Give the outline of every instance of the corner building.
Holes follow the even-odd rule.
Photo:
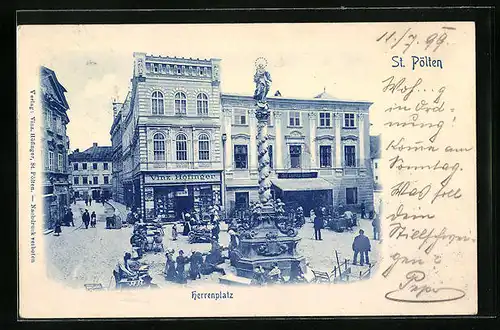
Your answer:
[[[122,105],[115,105],[115,119],[111,130],[115,163],[119,166],[112,176],[123,179],[123,201],[126,205],[139,210],[148,219],[159,217],[165,221],[178,219],[182,212],[202,212],[208,210],[209,206],[221,203],[222,166],[221,159],[220,113],[220,92],[219,59],[192,59],[171,57],[151,56],[141,53],[134,53],[134,69],[129,96]],[[121,134],[121,139],[115,136]]]
[[[56,221],[61,220],[64,215],[65,208],[69,207],[71,192],[71,187],[69,179],[70,172],[68,164],[69,137],[67,135],[67,125],[70,121],[67,113],[69,109],[69,105],[66,99],[65,94],[67,91],[59,81],[55,72],[48,68],[42,66],[40,69],[40,78],[41,100],[43,115],[43,120],[41,142],[42,157],[43,161],[42,177],[44,224],[44,230],[53,229]]]

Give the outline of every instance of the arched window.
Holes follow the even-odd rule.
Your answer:
[[[154,160],[157,161],[164,161],[165,159],[165,136],[161,133],[157,133],[153,135],[153,140]]]
[[[198,115],[208,115],[208,97],[206,94],[202,93],[199,93],[197,97],[197,111]]]
[[[164,101],[162,92],[156,91],[152,93],[152,114],[164,114]]]
[[[203,133],[204,134],[200,134],[198,143],[199,145],[199,160],[210,160],[210,144],[209,137],[208,135]]]
[[[179,161],[183,161],[187,160],[187,139],[186,135],[182,134],[179,134],[176,139],[176,159]]]
[[[186,113],[186,103],[187,103],[185,94],[181,92],[179,92],[175,94],[175,114],[180,115],[185,115]]]

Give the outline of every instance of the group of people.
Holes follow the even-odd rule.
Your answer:
[[[220,210],[218,206],[212,206],[209,211],[209,217],[202,220],[200,220],[194,217],[189,213],[182,213],[182,220],[183,227],[182,236],[188,236],[190,232],[197,228],[202,228],[205,230],[210,232],[210,237],[215,239],[217,241],[219,240],[220,230],[220,215],[219,217]],[[178,232],[176,223],[172,227],[172,240],[177,240]]]
[[[137,222],[135,223],[132,235],[130,239],[130,243],[132,247],[137,253],[139,258],[143,256],[145,252],[151,251],[158,252],[163,251],[163,230],[160,228],[161,224]],[[148,233],[148,227],[150,231]]]
[[[173,249],[166,251],[166,262],[164,274],[166,280],[183,284],[187,282],[188,279],[193,280],[200,279],[202,275],[208,275],[214,272],[217,272],[223,275],[226,274],[223,268],[218,265],[223,264],[225,259],[222,255],[222,249],[216,241],[212,239],[212,245],[211,249],[208,253],[204,253],[193,250],[192,251],[190,256],[185,256],[184,251],[180,250],[177,257],[174,260],[174,255],[175,251]],[[186,270],[186,265],[190,264],[187,273]]]
[[[90,223],[91,228],[95,228],[96,226],[97,217],[95,211],[92,211],[92,213],[90,215],[88,209],[85,209],[85,210],[82,215],[82,221],[85,227],[85,229],[88,229]]]

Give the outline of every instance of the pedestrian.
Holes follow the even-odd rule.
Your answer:
[[[84,224],[86,229],[88,229],[88,228],[90,221],[90,216],[87,209],[85,209],[84,213],[82,215],[82,220]]]
[[[189,258],[185,257],[184,254],[183,250],[180,250],[179,253],[178,258],[177,256],[176,261],[177,267],[176,265],[177,282],[182,284],[187,283],[185,271],[185,265],[189,262]]]
[[[102,206],[106,205],[105,204],[105,198],[103,197],[101,198]]]
[[[368,265],[370,265],[369,257],[368,252],[371,251],[371,247],[369,238],[364,235],[364,231],[362,229],[359,231],[359,235],[355,237],[352,246],[352,248],[354,252],[354,257],[353,264],[356,265],[357,263],[357,258],[358,254],[362,254],[360,256],[360,265],[363,266],[365,262],[365,260]]]
[[[323,215],[319,217],[315,217],[314,222],[314,228],[315,236],[315,240],[322,240],[321,235],[321,229],[323,229],[324,225],[324,217],[326,217],[326,211],[324,207],[322,210]]]
[[[374,217],[372,222],[373,232],[373,239],[376,240],[380,240],[380,219],[378,214],[374,212]]]
[[[230,236],[229,249],[230,250],[236,249],[238,246],[238,238],[237,233],[234,229],[230,229],[228,232],[229,236]]]
[[[57,220],[55,224],[54,230],[55,236],[60,236],[61,231],[62,233],[61,226],[61,221],[59,220]]]
[[[350,211],[345,211],[343,215],[345,220],[346,225],[346,229],[351,230],[354,225],[353,222],[353,213]]]
[[[316,213],[315,215],[314,209],[311,209],[310,214],[310,220],[313,224],[315,219],[316,217]]]
[[[172,240],[175,240],[173,241],[177,240],[178,233],[177,231],[177,227],[175,223],[174,223],[172,227]]]
[[[220,227],[218,221],[214,221],[213,223],[213,227],[211,231],[212,235],[212,237],[214,237],[217,242],[219,239]]]
[[[365,203],[363,201],[360,206],[361,214],[361,219],[364,219],[366,215],[365,211],[366,211],[365,207]]]
[[[88,200],[89,199],[85,198],[85,205],[88,206]]]
[[[200,252],[196,251],[192,251],[192,254],[190,258],[190,262],[189,275],[191,280],[201,279],[201,266],[203,262],[203,256]]]
[[[166,257],[166,264],[164,272],[165,279],[168,281],[175,281],[176,277],[176,266],[175,261],[173,255],[175,251],[172,249],[167,251],[165,255]]]
[[[183,233],[184,236],[187,236],[191,230],[191,217],[189,213],[186,213],[184,216]]]
[[[91,215],[91,227],[94,228],[96,227],[96,214],[94,210]]]
[[[90,207],[92,204],[92,198],[90,195],[88,200]]]
[[[71,210],[72,209],[68,209],[68,225],[71,224],[71,226],[75,227],[73,226],[75,226],[74,223],[73,214]]]

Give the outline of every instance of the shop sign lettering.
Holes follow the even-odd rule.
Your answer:
[[[216,182],[220,181],[221,177],[220,178],[220,173],[177,173],[175,174],[150,174],[145,176],[145,183],[174,183],[197,182]]]

